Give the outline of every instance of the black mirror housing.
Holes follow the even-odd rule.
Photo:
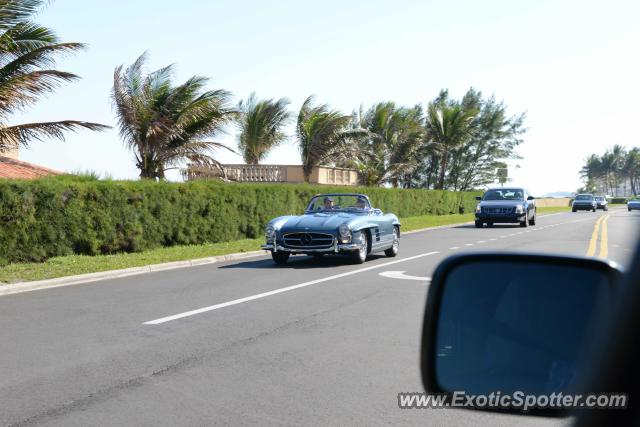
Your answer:
[[[508,394],[517,391],[537,395],[555,392],[575,392],[582,380],[582,367],[590,355],[598,352],[591,344],[593,336],[599,333],[612,316],[615,286],[621,281],[621,272],[615,264],[594,259],[532,254],[475,253],[452,256],[444,260],[434,272],[428,294],[423,327],[421,358],[422,381],[427,392],[447,395],[449,400],[458,392],[477,395],[487,395],[493,392]],[[526,414],[558,417],[567,415],[565,410],[532,408]],[[513,408],[484,407],[479,409],[497,412],[523,413]]]
[[[534,200],[535,198],[536,197],[530,196],[528,196],[527,200]]]
[[[476,195],[475,200],[480,201],[482,200],[482,197],[481,196],[477,196]]]

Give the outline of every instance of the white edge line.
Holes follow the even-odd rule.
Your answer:
[[[251,301],[294,290],[324,282],[332,280],[391,265],[424,257],[440,253],[435,251],[384,263],[371,266],[310,281],[295,285],[277,289],[266,292],[205,307],[149,321],[142,323],[145,325],[157,325],[214,310]]]

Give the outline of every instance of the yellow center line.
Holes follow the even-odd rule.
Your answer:
[[[599,234],[600,224],[606,216],[607,215],[603,216],[602,216],[596,221],[592,235],[588,248],[587,255],[588,256],[590,257],[595,255],[597,246],[598,234]]]
[[[608,254],[608,241],[607,222],[609,218],[609,215],[606,215],[606,216],[602,223],[601,239],[600,246],[600,252],[599,257],[602,258],[607,258]]]

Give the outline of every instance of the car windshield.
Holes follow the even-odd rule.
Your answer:
[[[576,198],[576,200],[592,200],[593,198],[593,196],[589,195],[578,195]]]
[[[370,209],[370,205],[366,197],[359,195],[341,195],[319,195],[312,198],[307,208],[307,212],[339,212],[343,211],[364,212]]]
[[[524,194],[523,189],[496,189],[494,190],[489,190],[484,194],[483,200],[488,201],[511,200],[516,200],[520,201],[523,200]]]

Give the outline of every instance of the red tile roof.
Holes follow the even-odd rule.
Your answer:
[[[0,156],[0,179],[34,179],[50,175],[61,175],[63,172],[58,171],[8,157]]]

